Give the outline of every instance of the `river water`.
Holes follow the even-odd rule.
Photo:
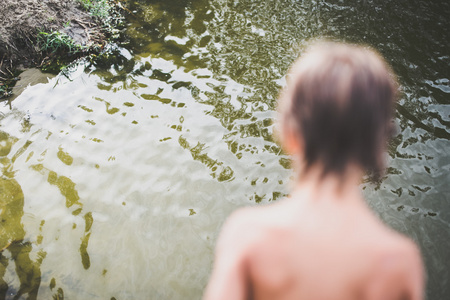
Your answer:
[[[364,182],[361,186],[369,204],[388,225],[414,239],[421,248],[427,266],[427,299],[450,299],[450,144],[449,3],[445,1],[396,1],[188,0],[142,1],[129,0],[128,7],[133,13],[128,16],[122,42],[107,53],[96,58],[79,62],[47,83],[30,86],[10,104],[2,103],[0,109],[0,159],[2,170],[0,181],[0,299],[200,299],[210,273],[215,241],[225,218],[237,207],[270,203],[287,195],[292,176],[289,160],[272,137],[276,99],[288,67],[310,38],[324,37],[371,45],[382,53],[392,65],[402,85],[402,94],[396,114],[398,134],[389,146],[389,170],[379,183]]]

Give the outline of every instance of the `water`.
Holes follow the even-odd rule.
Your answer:
[[[445,299],[449,297],[450,243],[450,109],[448,3],[443,1],[400,1],[381,3],[376,1],[275,1],[165,0],[161,1],[129,1],[130,14],[123,42],[107,55],[91,62],[82,60],[66,74],[26,89],[10,106],[5,103],[0,109],[0,160],[2,167],[0,186],[0,250],[0,296],[9,299],[18,293],[24,299],[166,299],[199,299],[208,280],[216,237],[226,216],[238,207],[272,202],[288,193],[291,174],[289,160],[272,138],[276,99],[287,69],[308,39],[323,36],[372,45],[384,55],[398,74],[403,90],[397,113],[398,134],[389,147],[390,168],[382,181],[376,184],[366,182],[361,186],[370,204],[387,224],[414,239],[422,249],[428,273],[427,299]]]

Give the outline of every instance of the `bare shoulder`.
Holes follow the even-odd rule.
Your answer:
[[[268,236],[273,235],[274,228],[281,227],[276,224],[280,222],[276,212],[277,211],[276,206],[268,206],[246,207],[237,210],[230,215],[225,222],[222,228],[217,245],[217,249],[233,247],[235,250],[239,250],[240,252],[249,251],[257,245],[266,241]]]
[[[256,217],[252,208],[244,208],[238,210],[230,215],[223,226],[216,245],[215,257],[213,271],[203,299],[231,299],[242,300],[247,299],[250,291],[248,285],[249,275],[248,270],[249,258],[251,254],[250,247],[257,231],[257,226],[253,224]]]
[[[405,272],[417,271],[421,272],[423,267],[422,262],[420,251],[417,245],[410,239],[399,234],[395,234],[395,237],[391,239],[391,242],[387,243],[385,250],[380,257],[380,267],[387,269],[394,266]]]
[[[218,251],[227,248],[242,251],[246,249],[258,235],[257,233],[261,232],[259,224],[258,210],[251,207],[245,207],[237,210],[228,217],[223,226],[216,246]]]
[[[369,299],[405,299],[418,300],[423,299],[424,279],[424,271],[420,251],[416,244],[408,238],[394,234],[378,254],[375,260],[375,264],[373,276],[369,285]]]

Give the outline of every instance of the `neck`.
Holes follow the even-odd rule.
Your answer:
[[[333,173],[323,176],[322,168],[316,167],[312,167],[308,172],[303,174],[296,182],[294,187],[293,194],[302,194],[308,197],[301,197],[303,198],[310,199],[306,201],[313,201],[328,202],[330,201],[342,203],[357,202],[363,202],[363,198],[361,194],[359,186],[363,173],[360,168],[354,167],[350,167],[342,174],[335,174]]]

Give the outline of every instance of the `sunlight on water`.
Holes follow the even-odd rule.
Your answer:
[[[398,134],[389,147],[390,167],[385,178],[377,184],[364,183],[362,187],[369,203],[386,223],[416,240],[423,251],[427,266],[429,299],[442,299],[449,294],[450,200],[449,196],[450,144],[449,78],[447,72],[449,58],[439,38],[449,35],[436,26],[429,36],[416,27],[428,23],[438,9],[421,2],[423,14],[416,25],[410,25],[408,11],[415,13],[415,8],[402,1],[379,7],[370,1],[347,6],[329,1],[130,1],[128,22],[122,43],[101,56],[80,62],[47,83],[29,87],[9,105],[0,106],[0,160],[1,166],[0,197],[0,297],[12,298],[17,294],[34,299],[68,298],[73,299],[199,299],[209,276],[217,234],[226,217],[238,207],[274,201],[288,194],[291,174],[289,160],[272,138],[277,95],[284,82],[284,72],[310,37],[329,36],[372,45],[384,54],[399,75],[404,90],[397,112]],[[390,26],[399,28],[399,33],[385,34]],[[378,21],[390,17],[391,23]]]
[[[149,291],[167,299],[189,296],[194,298],[200,295],[208,276],[216,234],[225,217],[238,206],[277,198],[285,192],[285,183],[289,173],[279,162],[279,155],[263,148],[274,144],[239,132],[238,128],[248,125],[243,119],[235,130],[226,130],[218,119],[211,115],[212,105],[206,102],[223,88],[227,91],[230,105],[242,110],[239,98],[245,95],[243,86],[226,77],[214,79],[210,71],[203,68],[188,72],[163,59],[148,57],[137,62],[132,73],[147,65],[152,67],[126,80],[138,82],[137,86],[120,89],[124,82],[105,87],[107,83],[96,75],[85,72],[83,63],[70,76],[70,81],[61,75],[46,85],[40,85],[27,89],[14,103],[12,111],[4,107],[5,116],[1,122],[15,141],[11,147],[12,158],[8,165],[27,200],[22,220],[27,237],[34,244],[33,252],[44,253],[45,257],[40,265],[41,275],[40,296],[52,290],[46,289],[55,278],[56,288],[62,288],[67,297],[95,297],[145,298]],[[14,283],[14,266],[10,263],[4,280],[10,284]],[[271,112],[256,112],[254,118],[271,119]],[[261,126],[270,137],[272,124],[261,121]],[[170,74],[170,80],[153,79],[154,74]],[[83,280],[85,272],[91,280]],[[113,94],[108,90],[118,88]]]

